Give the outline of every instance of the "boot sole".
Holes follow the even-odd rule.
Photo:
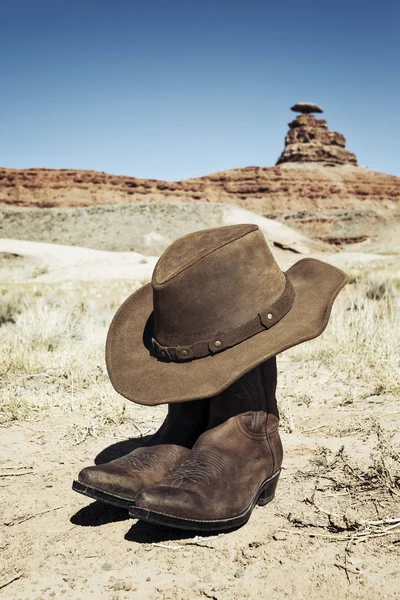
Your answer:
[[[88,497],[106,504],[114,506],[119,508],[123,508],[128,509],[134,505],[134,500],[125,499],[108,493],[87,485],[81,483],[81,482],[74,480],[72,486],[73,490]]]
[[[136,506],[132,506],[129,511],[129,515],[133,518],[139,519],[150,523],[182,529],[200,531],[221,531],[233,529],[242,526],[247,523],[256,504],[264,506],[273,500],[275,493],[281,470],[279,469],[273,476],[263,482],[256,493],[252,501],[245,511],[239,515],[227,519],[213,520],[192,520],[161,513]]]

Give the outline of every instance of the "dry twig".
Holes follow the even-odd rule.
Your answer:
[[[302,430],[301,433],[305,433],[314,431],[318,429],[320,429],[327,426],[329,424],[325,423],[311,428],[305,429]]]
[[[55,507],[48,509],[47,509],[38,513],[33,514],[21,519],[10,523],[5,523],[5,525],[10,526],[12,526],[16,524],[20,524],[32,519],[43,515],[60,509],[64,507],[66,505],[62,505],[60,506]]]
[[[15,581],[19,579],[23,576],[23,573],[21,572],[19,573],[18,573],[6,581],[0,584],[0,590],[6,587]]]
[[[180,549],[184,548],[188,546],[198,546],[207,548],[214,549],[214,546],[208,545],[202,542],[214,540],[221,536],[213,536],[206,538],[199,536],[195,536],[193,539],[184,544],[180,544],[175,546],[161,543],[153,542],[151,545],[155,547],[159,547],[167,549]]]
[[[4,477],[19,476],[27,475],[31,474],[35,474],[37,472],[30,470],[32,471],[20,472],[16,472],[0,473],[0,477]]]
[[[334,566],[345,570],[347,574],[349,572],[351,573],[360,575],[362,572],[361,570],[356,567],[353,567],[347,564],[343,565],[339,563],[334,563]]]

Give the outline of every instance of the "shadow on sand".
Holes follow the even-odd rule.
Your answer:
[[[72,524],[84,527],[96,527],[110,523],[127,520],[129,519],[128,510],[105,504],[98,501],[95,501],[90,504],[82,508],[71,517],[70,521]]]
[[[136,521],[125,535],[125,540],[132,542],[147,544],[152,543],[158,543],[189,540],[194,538],[197,536],[201,536],[204,540],[208,537],[214,537],[220,532],[210,532],[176,529],[164,526],[147,523],[143,521]]]

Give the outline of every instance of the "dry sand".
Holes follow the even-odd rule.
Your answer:
[[[190,600],[208,598],[220,600],[271,598],[356,599],[399,598],[398,534],[375,537],[356,538],[349,553],[345,550],[355,531],[348,530],[340,519],[334,525],[327,514],[353,502],[353,514],[363,514],[363,505],[370,509],[377,500],[376,513],[399,517],[385,497],[367,490],[355,497],[344,488],[337,489],[329,474],[318,477],[314,461],[323,448],[331,450],[330,461],[343,445],[350,457],[367,470],[371,451],[377,436],[366,428],[368,421],[377,418],[386,427],[398,412],[398,406],[393,398],[370,398],[351,406],[340,406],[337,397],[337,383],[313,377],[309,380],[298,366],[283,358],[279,362],[280,375],[279,400],[283,405],[293,391],[292,379],[296,378],[296,392],[304,390],[291,407],[295,430],[283,433],[285,466],[274,502],[265,507],[256,507],[248,525],[234,532],[217,536],[201,537],[130,520],[126,511],[104,506],[71,492],[71,481],[82,467],[92,463],[95,456],[101,462],[131,449],[133,444],[124,440],[130,435],[153,430],[161,421],[161,409],[128,407],[127,413],[136,426],[125,425],[98,436],[74,439],[65,434],[80,418],[55,408],[42,421],[10,424],[2,428],[2,443],[0,452],[2,511],[0,540],[2,571],[0,586],[17,578],[0,592],[0,598],[24,600],[55,598],[83,599],[87,598],[123,600],[166,599]]]

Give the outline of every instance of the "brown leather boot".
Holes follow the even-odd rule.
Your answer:
[[[97,466],[86,467],[78,474],[78,480],[73,482],[73,490],[105,503],[124,508],[131,506],[134,502],[135,496],[142,490],[156,485],[171,475],[183,462],[201,433],[205,431],[209,418],[210,399],[168,405],[168,413],[166,418],[158,431],[140,447],[128,454],[104,464]]]
[[[278,413],[275,396],[277,375],[276,368],[276,359],[272,358],[242,377],[219,396],[211,399],[210,420],[207,431],[201,435],[186,459],[173,475],[155,487],[142,491],[136,498],[134,507],[130,509],[130,516],[154,523],[186,529],[209,531],[230,529],[245,524],[248,520],[255,505],[265,505],[273,499],[281,468],[283,452],[278,430]]]

